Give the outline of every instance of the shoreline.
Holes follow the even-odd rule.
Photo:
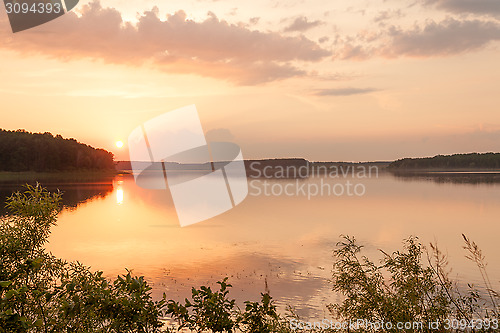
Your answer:
[[[80,182],[87,181],[100,181],[115,177],[116,175],[123,174],[123,172],[115,170],[78,170],[76,171],[46,171],[42,172],[28,171],[23,171],[19,172],[13,171],[0,171],[0,183],[21,182],[33,182],[38,181],[42,182],[51,181],[76,181]]]

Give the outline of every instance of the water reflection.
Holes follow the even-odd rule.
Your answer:
[[[469,184],[500,184],[500,171],[486,171],[482,172],[478,171],[479,172],[390,172],[398,179],[406,181],[430,181],[438,183]]]
[[[103,199],[114,191],[113,182],[105,183],[65,183],[63,182],[59,183],[41,182],[42,186],[53,192],[61,191],[63,195],[62,200],[63,209],[72,211],[77,209],[82,204],[99,199]],[[4,203],[7,198],[11,196],[13,192],[25,190],[24,184],[10,184],[0,183],[0,215],[7,213]]]
[[[116,189],[116,201],[119,205],[123,204],[124,198],[124,193],[122,188],[120,187]]]

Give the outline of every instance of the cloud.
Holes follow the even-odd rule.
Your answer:
[[[375,56],[369,47],[361,45],[356,45],[350,42],[346,42],[345,44],[338,48],[333,58],[339,58],[343,60],[366,60],[374,56]]]
[[[500,40],[500,24],[495,21],[471,20],[458,20],[449,18],[439,22],[427,21],[423,27],[418,26],[405,30],[399,27],[393,26],[378,34],[371,34],[361,33],[354,37],[345,39],[343,43],[336,51],[334,58],[359,60],[364,60],[379,56],[390,58],[395,58],[403,56],[418,57],[449,56],[479,50],[496,41]]]
[[[377,89],[369,88],[335,88],[333,89],[325,89],[319,90],[315,92],[315,95],[320,96],[348,96],[364,94],[377,91]]]
[[[377,23],[383,22],[394,18],[400,18],[404,16],[401,10],[399,9],[397,10],[390,10],[380,11],[377,15],[373,20],[376,24]]]
[[[484,15],[499,16],[500,14],[500,0],[421,0],[421,3],[425,5],[431,5],[441,9],[456,13],[468,13]]]
[[[255,25],[258,24],[261,18],[259,17],[251,17],[249,21],[251,25]]]
[[[393,57],[405,55],[410,56],[421,56],[425,57],[438,55],[443,56],[452,55],[480,49],[491,42],[500,40],[500,26],[497,22],[474,20],[469,20],[461,21],[449,18],[439,23],[431,21],[426,24],[424,28],[416,28],[405,31],[392,27],[389,32],[389,37],[391,41],[390,46],[381,50],[381,52],[384,56]]]
[[[323,22],[318,20],[314,21],[308,21],[307,17],[303,16],[300,16],[295,19],[290,25],[286,27],[284,31],[287,32],[303,32],[310,29],[323,24]]]
[[[331,39],[327,36],[324,36],[320,38],[318,40],[319,43],[324,43],[330,40]]]
[[[293,62],[317,62],[331,53],[303,36],[293,37],[285,37],[276,32],[262,32],[218,19],[213,13],[209,13],[207,19],[201,22],[196,22],[188,19],[186,13],[179,11],[163,20],[159,18],[157,9],[145,12],[139,17],[136,25],[123,21],[121,14],[115,9],[102,7],[98,0],[82,7],[81,17],[71,12],[52,22],[34,29],[13,35],[5,29],[0,32],[1,48],[11,49],[23,54],[41,54],[65,60],[88,58],[113,63],[139,66],[145,64],[156,67],[170,73],[194,74],[226,80],[239,84],[257,84],[307,74],[295,66]]]

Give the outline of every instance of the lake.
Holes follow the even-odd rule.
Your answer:
[[[488,271],[495,288],[500,289],[499,233],[500,229],[500,185],[498,173],[469,174],[453,173],[398,175],[381,172],[364,179],[350,173],[339,178],[316,175],[303,179],[248,179],[250,185],[249,194],[245,201],[232,210],[204,222],[181,228],[169,192],[143,189],[136,185],[132,175],[121,175],[101,181],[83,182],[47,182],[48,189],[65,191],[65,209],[60,213],[57,226],[53,228],[48,248],[54,255],[69,260],[76,260],[97,270],[103,270],[106,276],[113,278],[129,269],[136,275],[144,275],[153,287],[155,298],[165,292],[168,298],[180,300],[189,295],[192,286],[211,285],[227,276],[233,287],[231,295],[239,301],[259,299],[261,293],[268,289],[282,310],[288,305],[294,307],[303,319],[321,319],[329,316],[325,304],[342,300],[334,294],[328,281],[331,275],[332,251],[342,235],[353,235],[365,248],[364,254],[374,259],[381,258],[380,248],[389,253],[401,249],[403,239],[416,234],[424,244],[435,242],[449,257],[452,279],[482,285],[481,276],[475,265],[464,257],[462,232],[479,244],[488,262]],[[0,185],[0,194],[4,197],[20,186],[5,182]],[[349,194],[347,182],[352,185]],[[324,194],[315,190],[324,188]]]

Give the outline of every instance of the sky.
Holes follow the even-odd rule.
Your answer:
[[[240,144],[245,159],[303,157],[313,161],[373,161],[456,153],[500,151],[500,0],[327,0],[260,0],[246,1],[224,0],[164,1],[84,0],[72,11],[54,21],[13,35],[4,7],[0,11],[0,128],[57,134],[112,151],[118,160],[128,160],[127,144],[120,150],[114,143],[126,140],[133,129],[153,117],[190,104],[196,104],[206,136],[214,141],[227,140]]]

